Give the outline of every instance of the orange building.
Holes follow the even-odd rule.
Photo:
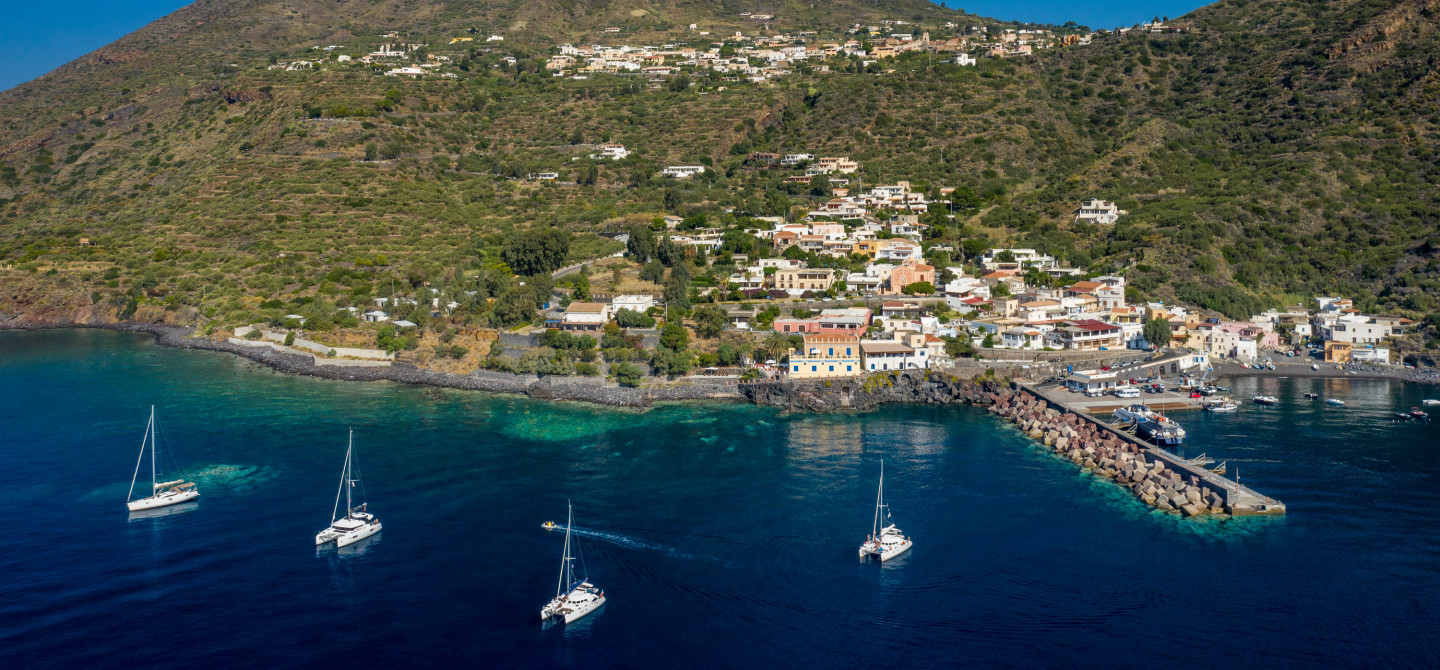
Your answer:
[[[913,259],[909,259],[904,261],[891,273],[886,294],[900,294],[905,286],[919,282],[927,282],[933,285],[935,281],[935,267]]]

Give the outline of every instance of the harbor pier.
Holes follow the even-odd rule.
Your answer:
[[[1129,490],[1144,502],[1167,512],[1178,512],[1186,516],[1215,515],[1243,516],[1284,514],[1287,510],[1283,503],[1123,432],[1084,411],[1071,407],[1027,383],[1015,381],[1013,393],[997,396],[990,411],[1016,423],[1023,431],[1057,453],[1096,475],[1112,479]]]

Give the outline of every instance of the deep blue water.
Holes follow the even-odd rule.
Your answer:
[[[1275,409],[1247,405],[1234,415],[1177,413],[1192,435],[1192,447],[1238,466],[1246,483],[1289,504],[1287,518],[1194,523],[1150,513],[1111,484],[1087,478],[974,408],[895,407],[857,416],[781,416],[772,410],[736,405],[673,405],[639,413],[376,383],[342,383],[281,375],[229,355],[163,349],[142,336],[105,332],[0,333],[0,494],[7,512],[0,557],[0,668],[199,667],[422,667],[753,667],[778,660],[795,667],[838,667],[883,658],[909,666],[1122,667],[1238,663],[1245,666],[1434,667],[1440,657],[1440,425],[1394,424],[1384,418],[1419,401],[1427,390],[1375,381],[1231,380],[1238,398],[1263,390],[1284,399]],[[157,405],[163,440],[199,480],[203,496],[190,512],[132,521],[122,507],[150,403]],[[573,498],[590,576],[611,598],[604,611],[573,627],[541,629],[537,611],[554,592],[561,538],[537,527],[562,515]],[[339,552],[314,550],[312,537],[329,521],[348,426],[352,426],[371,507],[386,524],[380,537]],[[883,457],[897,521],[917,542],[911,555],[883,566],[859,563],[854,550],[870,526],[877,467]],[[1342,411],[1298,397],[1316,389],[1350,402]]]

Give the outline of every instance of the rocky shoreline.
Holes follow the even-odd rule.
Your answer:
[[[157,323],[40,323],[0,320],[0,330],[39,330],[87,328],[152,334],[162,346],[184,349],[225,352],[237,355],[281,372],[342,381],[389,381],[408,384],[526,396],[538,399],[582,402],[614,407],[643,408],[658,402],[696,400],[738,401],[745,399],[734,386],[703,384],[668,384],[662,386],[627,388],[597,380],[563,377],[543,377],[488,371],[478,371],[465,375],[425,370],[402,364],[379,367],[347,367],[316,365],[311,357],[275,351],[269,348],[240,346],[226,341],[194,336],[192,327]]]

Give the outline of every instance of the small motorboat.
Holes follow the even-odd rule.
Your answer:
[[[1233,412],[1238,410],[1238,404],[1227,397],[1218,397],[1209,399],[1204,406],[1207,411],[1218,412]]]
[[[1422,399],[1422,404],[1426,406],[1440,406],[1440,399]]]
[[[1126,407],[1115,409],[1112,415],[1115,421],[1123,423],[1131,423],[1138,422],[1153,416],[1154,412],[1147,406],[1143,404],[1133,404]]]
[[[554,531],[560,528],[555,522],[551,521],[547,521],[542,524],[542,529],[549,531]]]
[[[1328,398],[1324,401],[1329,405],[1336,406],[1345,406],[1345,402],[1342,400],[1334,398]]]
[[[1263,405],[1274,405],[1278,404],[1278,400],[1275,396],[1257,395],[1253,399],[1253,403]]]
[[[1319,399],[1320,395],[1316,393],[1310,392],[1304,394],[1305,398],[1310,400]]]
[[[1417,408],[1412,407],[1409,413],[1409,417],[1419,420],[1427,420],[1429,414]]]

